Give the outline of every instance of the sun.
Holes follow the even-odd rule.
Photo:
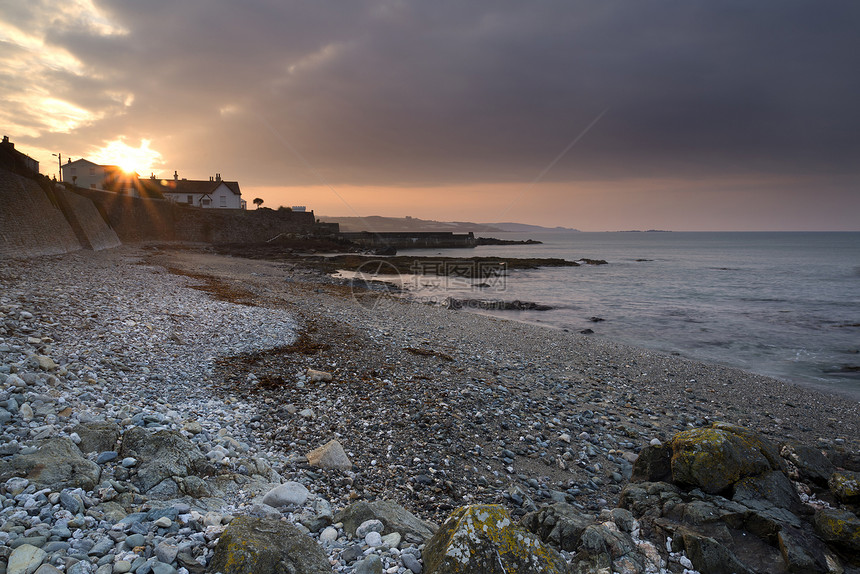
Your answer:
[[[91,155],[93,161],[103,165],[116,165],[127,173],[145,174],[153,170],[155,164],[163,158],[159,152],[150,148],[150,140],[140,139],[140,145],[136,148],[126,144],[122,136],[117,139],[109,142],[101,148],[94,150]]]

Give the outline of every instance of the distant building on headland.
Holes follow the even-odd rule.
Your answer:
[[[24,168],[36,173],[39,173],[39,162],[27,155],[15,149],[15,145],[9,139],[9,137],[4,135],[0,146],[5,154],[11,158],[13,162]]]
[[[238,182],[222,180],[220,172],[208,180],[196,180],[180,179],[175,170],[173,180],[158,180],[152,177],[148,180],[140,180],[145,185],[157,184],[161,194],[167,199],[174,202],[204,208],[227,209],[246,209],[248,203],[242,198]]]

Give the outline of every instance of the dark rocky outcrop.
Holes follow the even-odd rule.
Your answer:
[[[234,519],[220,537],[210,567],[210,571],[225,574],[322,574],[331,572],[331,567],[325,553],[317,543],[293,524],[273,518],[257,518],[244,516]]]

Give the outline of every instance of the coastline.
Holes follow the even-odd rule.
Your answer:
[[[35,405],[50,398],[73,409],[76,422],[107,419],[131,423],[137,416],[150,416],[163,428],[189,429],[195,422],[202,431],[186,433],[207,455],[222,446],[245,445],[219,461],[219,495],[189,501],[196,508],[223,516],[221,531],[232,515],[249,512],[274,481],[297,480],[338,510],[356,500],[392,499],[423,519],[441,522],[454,507],[472,503],[501,503],[517,518],[536,506],[562,500],[590,513],[615,506],[637,453],[654,440],[664,442],[677,432],[724,421],[754,429],[777,443],[794,441],[832,452],[860,452],[860,405],[845,399],[754,374],[538,326],[383,297],[371,291],[354,295],[349,286],[301,264],[223,257],[203,248],[135,247],[0,263],[3,311],[8,319],[32,315],[25,335],[5,334],[3,363],[26,371],[24,356],[30,352],[50,356],[60,368],[25,395]],[[334,438],[341,442],[354,466],[351,472],[329,472],[310,467],[304,454]],[[21,445],[30,444],[36,431],[70,437],[75,427],[62,419],[53,424],[34,406],[39,426],[21,427]],[[235,477],[245,460],[264,461],[272,472],[267,481]],[[310,380],[308,368],[332,373],[331,382]],[[129,509],[155,503],[136,495],[127,499]],[[217,524],[208,539],[217,540]]]

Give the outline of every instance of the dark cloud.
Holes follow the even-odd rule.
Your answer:
[[[3,3],[0,19],[43,38],[46,49],[73,55],[84,69],[43,69],[41,77],[59,97],[94,114],[61,141],[80,150],[117,137],[148,138],[165,157],[165,168],[199,172],[227,171],[257,185],[299,184],[318,181],[294,152],[298,152],[331,183],[412,185],[531,180],[605,108],[610,111],[546,177],[553,181],[631,177],[713,177],[750,174],[856,174],[860,139],[860,40],[860,3],[765,0],[757,2],[621,1],[551,2],[310,2],[206,0],[100,0],[69,2]],[[43,129],[31,142],[44,145],[61,137]],[[0,73],[0,87],[34,79]],[[74,20],[75,9],[91,16]]]

